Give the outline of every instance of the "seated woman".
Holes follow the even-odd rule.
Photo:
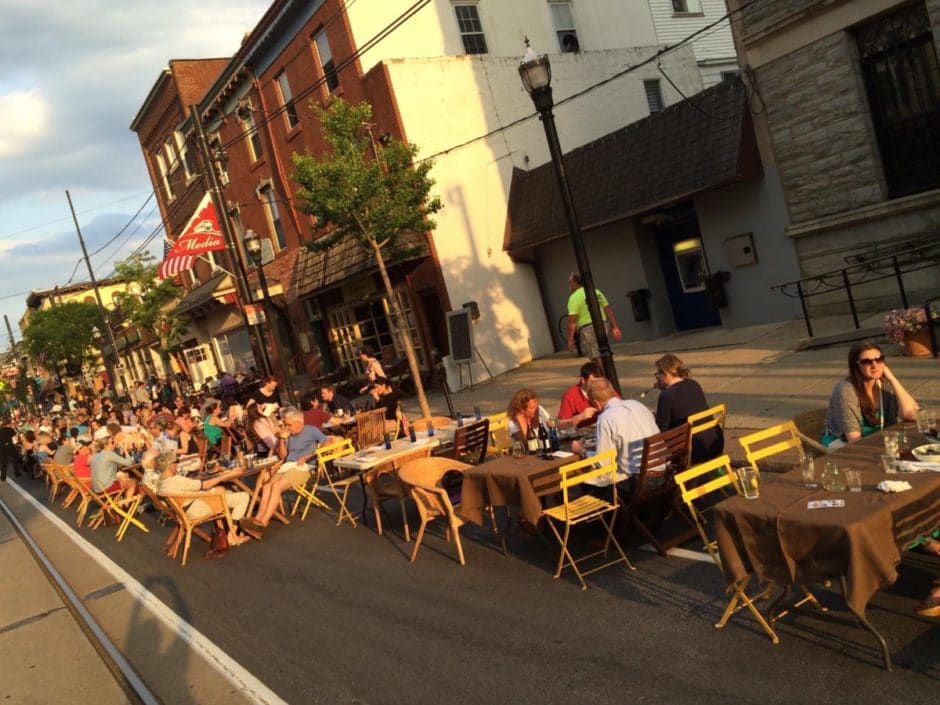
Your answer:
[[[200,480],[177,474],[177,465],[175,453],[161,453],[154,460],[154,469],[159,474],[158,495],[170,495],[200,492],[212,489],[220,483],[238,476],[242,470],[235,468],[225,471],[209,479]],[[248,541],[250,537],[240,534],[237,529],[238,522],[245,516],[251,496],[247,492],[223,490],[225,502],[229,510],[233,523],[228,532],[229,545],[239,545]],[[189,499],[183,505],[187,516],[192,519],[197,519],[210,513],[210,508],[205,502],[198,499]]]
[[[203,431],[210,447],[218,447],[225,433],[225,429],[229,427],[232,422],[221,418],[221,406],[219,402],[212,402],[206,406],[206,415],[203,425]]]
[[[848,356],[848,377],[837,383],[830,397],[822,440],[823,445],[835,448],[855,441],[901,421],[912,421],[916,418],[917,404],[886,364],[883,352],[877,345],[867,340],[856,344],[850,350]]]
[[[710,407],[701,386],[691,376],[691,372],[675,354],[666,354],[655,362],[657,387],[661,390],[657,405],[656,416],[656,423],[660,431],[665,431],[685,424],[689,416],[704,411]],[[692,440],[692,452],[691,459],[693,464],[701,463],[719,456],[723,453],[724,441],[722,429],[718,426],[695,435]]]
[[[363,394],[368,391],[371,385],[379,378],[385,378],[386,376],[384,369],[381,363],[375,355],[370,347],[364,346],[359,351],[359,356],[365,367],[364,373],[368,383],[360,389],[358,393]]]
[[[199,452],[198,446],[193,435],[193,430],[195,426],[191,416],[191,412],[188,406],[183,405],[177,409],[174,423],[179,430],[178,435],[179,446],[181,455],[191,455]]]
[[[270,454],[277,447],[277,428],[270,418],[263,415],[260,406],[253,400],[249,400],[246,409],[246,430],[249,436],[256,446],[258,453]]]
[[[831,395],[826,417],[822,444],[833,449],[858,440],[899,422],[915,420],[918,405],[886,364],[882,349],[870,341],[864,340],[851,347],[848,356],[848,377],[838,382]],[[940,543],[934,537],[919,537],[909,548],[919,548],[928,553],[940,556]]]
[[[534,426],[537,430],[539,423],[548,423],[551,418],[549,414],[539,403],[539,399],[535,391],[527,388],[523,388],[516,391],[509,403],[507,410],[509,420],[508,427],[510,436],[525,443],[528,433],[529,427]]]

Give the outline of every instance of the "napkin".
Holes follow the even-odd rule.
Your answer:
[[[572,457],[574,454],[571,452],[559,450],[558,451],[554,451],[551,455],[556,458],[561,459]]]
[[[881,482],[877,485],[877,489],[883,492],[889,493],[906,491],[912,489],[912,486],[906,481],[900,481],[886,480]]]
[[[902,472],[940,472],[940,462],[899,461],[897,463],[898,470]]]

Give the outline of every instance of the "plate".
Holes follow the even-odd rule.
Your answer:
[[[913,449],[912,454],[916,459],[922,462],[935,462],[940,463],[940,443],[934,443],[932,444],[926,444]]]

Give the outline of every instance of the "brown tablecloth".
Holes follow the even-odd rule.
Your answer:
[[[764,473],[759,499],[751,500],[738,496],[725,500],[715,506],[715,532],[726,575],[729,580],[737,580],[752,572],[762,579],[785,585],[814,583],[844,575],[847,581],[849,605],[862,615],[873,594],[896,581],[901,552],[918,536],[926,534],[940,526],[940,474],[885,474],[880,461],[884,443],[879,432],[832,454],[842,469],[861,470],[863,491],[831,493],[821,489],[804,489],[799,469],[779,476]],[[891,494],[879,492],[876,485],[885,479],[909,481],[912,490]],[[845,499],[845,508],[806,509],[810,499]],[[825,459],[820,457],[817,462],[817,479],[821,474]]]
[[[461,495],[461,506],[458,512],[464,519],[482,526],[484,506],[519,506],[523,517],[532,524],[538,523],[542,510],[541,497],[552,492],[552,485],[557,489],[557,483],[548,482],[545,488],[537,493],[533,485],[533,479],[541,486],[541,479],[553,474],[557,475],[558,468],[577,459],[576,457],[541,459],[535,456],[528,456],[518,459],[510,455],[504,455],[465,471]]]

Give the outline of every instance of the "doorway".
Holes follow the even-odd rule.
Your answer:
[[[706,289],[705,280],[709,273],[707,258],[698,225],[694,205],[686,203],[664,212],[662,221],[654,226],[654,235],[667,292],[677,331],[722,325],[721,317]]]

